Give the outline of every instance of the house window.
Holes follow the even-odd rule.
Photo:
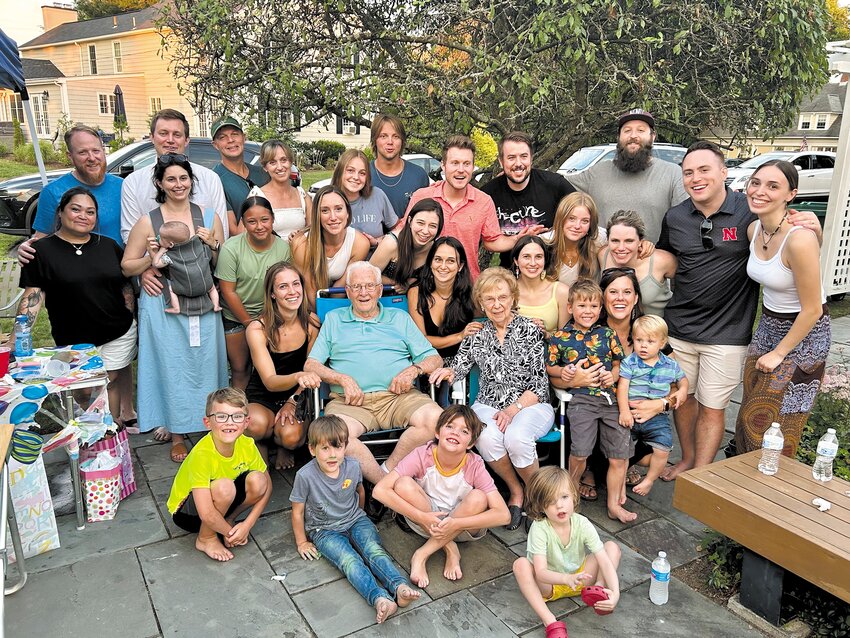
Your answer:
[[[98,94],[98,106],[100,115],[115,115],[116,99],[114,94]]]
[[[7,106],[8,99],[7,99],[6,95],[0,95],[0,122],[7,122],[11,120],[8,114],[9,110]]]
[[[37,136],[43,137],[49,135],[50,131],[47,107],[47,102],[42,95],[32,95],[31,98],[32,102]]]
[[[799,128],[802,130],[807,130],[811,128],[811,122],[809,117],[804,117],[806,118],[801,118]]]
[[[816,129],[821,130],[825,130],[827,127],[827,114],[817,114]]]
[[[202,110],[197,113],[198,120],[199,126],[199,136],[204,137],[209,136],[211,128],[212,119],[210,114],[207,110]]]
[[[25,122],[24,117],[24,113],[20,94],[16,93],[11,97],[10,104],[11,116],[13,120],[16,120],[21,123]]]
[[[121,42],[112,42],[113,54],[113,65],[115,73],[119,73],[123,72],[123,64],[121,46]]]
[[[97,75],[98,72],[97,67],[97,63],[96,46],[92,44],[88,46],[88,62],[89,70],[91,75]]]
[[[154,114],[161,110],[162,110],[162,102],[161,98],[157,97],[149,97],[150,110],[150,114]]]

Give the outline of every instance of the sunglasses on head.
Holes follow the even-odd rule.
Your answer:
[[[160,156],[157,161],[158,165],[163,166],[169,166],[175,163],[184,163],[189,161],[188,155],[183,154],[171,153],[167,153]]]
[[[707,250],[712,250],[714,247],[714,241],[712,237],[713,223],[710,218],[705,218],[700,225],[700,232],[703,248]]]
[[[602,273],[603,276],[608,275],[618,274],[622,274],[627,275],[635,273],[635,269],[628,267],[614,267],[605,269]]]

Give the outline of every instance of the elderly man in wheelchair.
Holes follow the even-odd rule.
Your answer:
[[[379,302],[382,290],[380,270],[366,262],[355,262],[349,266],[346,275],[346,294],[352,305],[330,311],[325,318],[318,336],[304,367],[305,371],[315,373],[330,386],[331,400],[325,407],[325,413],[339,416],[348,425],[350,436],[346,454],[359,461],[365,480],[375,484],[410,451],[434,437],[435,426],[442,409],[434,401],[414,387],[417,378],[439,368],[443,361],[406,312],[402,310],[385,307]],[[406,427],[393,451],[381,467],[359,437],[366,432]]]

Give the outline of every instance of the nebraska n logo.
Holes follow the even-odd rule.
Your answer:
[[[733,227],[729,228],[722,228],[722,237],[723,241],[737,241],[737,227]]]

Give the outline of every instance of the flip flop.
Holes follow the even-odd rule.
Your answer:
[[[644,479],[641,475],[636,466],[632,465],[633,466],[629,466],[626,477],[626,486],[634,486],[640,483]]]
[[[594,607],[597,602],[608,600],[610,598],[602,586],[589,586],[582,589],[581,597],[587,606],[593,608],[597,615],[607,615],[612,612],[609,610],[599,610]]]
[[[176,463],[181,463],[185,459],[188,454],[188,451],[184,443],[177,443],[171,446],[170,456],[171,460]]]
[[[509,505],[508,507],[510,515],[510,521],[505,527],[507,530],[512,531],[518,529],[522,521],[523,514],[522,507],[515,505]]]
[[[138,422],[137,418],[126,419],[122,424],[123,428],[127,431],[128,434],[138,434],[139,432]]]
[[[579,489],[580,499],[590,502],[598,501],[598,495],[596,485],[581,481],[579,485]],[[589,490],[588,494],[582,493],[581,488],[583,487]]]

